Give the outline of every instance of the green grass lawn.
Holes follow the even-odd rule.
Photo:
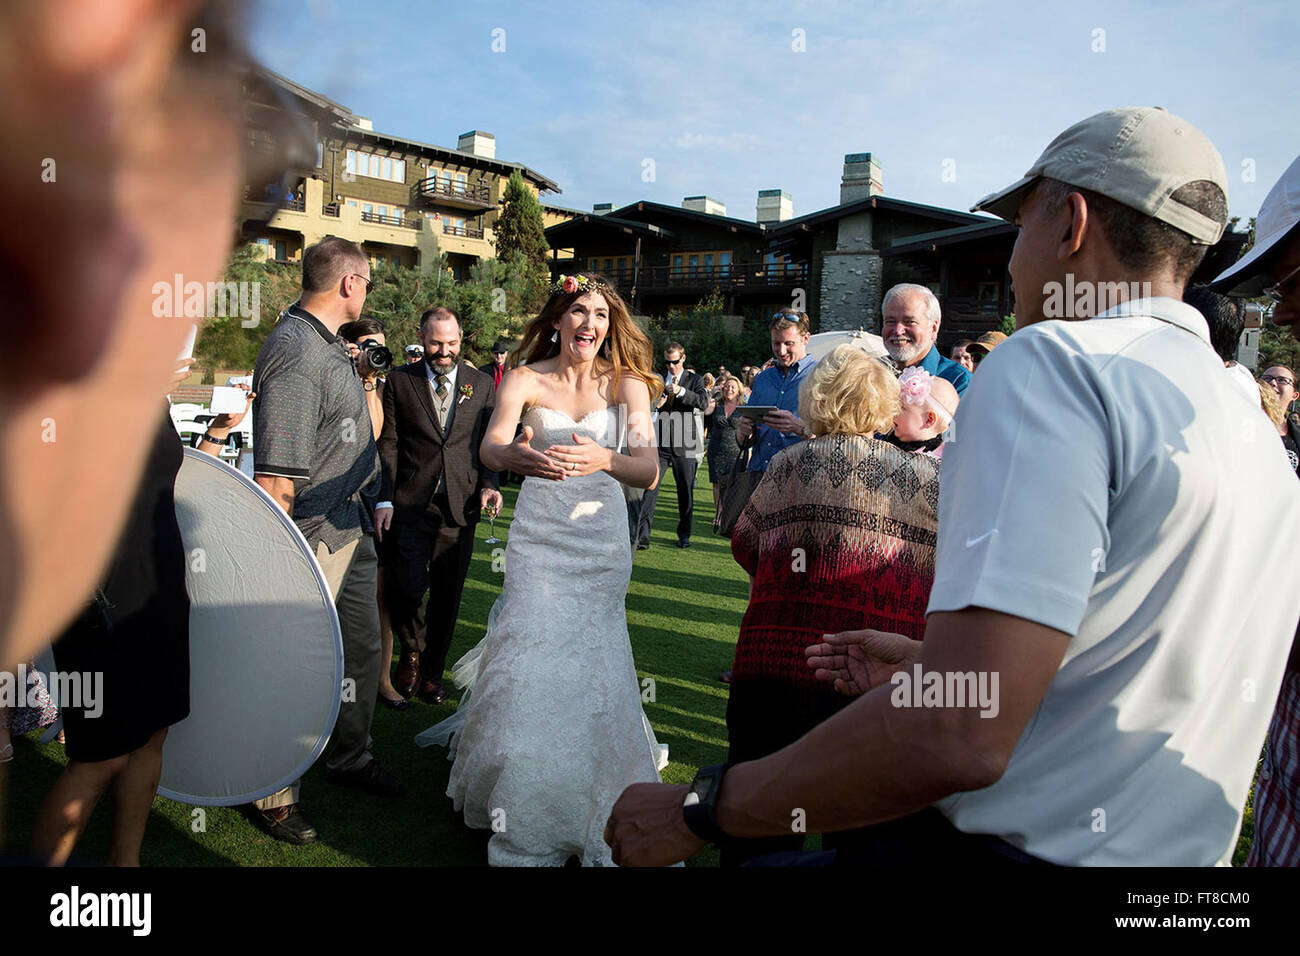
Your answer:
[[[321,761],[303,779],[302,804],[322,836],[317,844],[295,848],[267,837],[234,808],[207,808],[204,832],[194,832],[193,807],[156,798],[141,856],[143,865],[270,866],[411,865],[486,866],[487,832],[466,829],[445,794],[450,766],[443,747],[416,748],[412,736],[455,711],[455,699],[436,707],[416,701],[402,714],[377,706],[372,730],[377,758],[408,785],[405,797],[391,801],[327,784]],[[696,487],[692,548],[676,548],[676,497],[670,471],[659,499],[650,550],[637,552],[627,604],[629,629],[639,675],[654,679],[655,700],[644,705],[659,740],[670,747],[670,763],[662,775],[667,782],[688,783],[699,767],[723,761],[726,750],[726,687],[715,679],[730,663],[748,589],[746,577],[730,556],[729,541],[711,534],[712,499],[704,467]],[[66,761],[62,744],[41,745],[34,734],[15,740],[16,759],[7,766],[7,811],[3,820],[6,852],[23,853],[36,809]],[[457,632],[449,656],[450,664],[482,638],[489,609],[500,590],[501,575],[493,571],[488,523],[482,522],[461,606]],[[78,859],[99,863],[108,855],[110,797],[104,797],[77,849]],[[503,515],[496,523],[498,538],[507,538],[518,487],[506,487]],[[692,862],[697,865],[714,865],[717,856],[709,851]]]
[[[267,837],[235,809],[207,808],[205,832],[193,832],[192,807],[156,798],[141,857],[145,866],[196,865],[294,866],[399,865],[485,866],[488,832],[467,830],[445,794],[450,766],[442,747],[416,748],[413,735],[454,712],[456,698],[437,708],[415,700],[404,714],[377,706],[373,729],[376,756],[408,785],[407,795],[391,802],[327,784],[320,761],[303,779],[302,804],[321,833],[318,844],[293,848]],[[627,604],[629,629],[640,677],[655,679],[655,700],[644,705],[659,740],[670,747],[670,763],[662,775],[667,782],[688,783],[698,768],[723,761],[726,750],[726,687],[715,679],[729,665],[748,592],[746,576],[730,557],[729,541],[711,534],[712,499],[703,468],[696,489],[692,548],[675,548],[676,500],[671,471],[666,476],[654,523],[651,550],[637,552]],[[7,853],[22,854],[36,808],[66,762],[62,744],[39,745],[35,734],[15,740],[16,755],[7,775],[8,808],[3,828]],[[466,586],[449,664],[482,639],[489,607],[500,591],[500,575],[493,572],[487,522],[482,522]],[[108,798],[104,798],[78,848],[78,859],[97,863],[108,856]],[[507,537],[518,487],[507,487],[503,515],[497,522],[498,537]],[[1249,801],[1234,862],[1240,866],[1249,848],[1253,820]],[[690,865],[716,865],[716,853],[710,850],[690,861]]]

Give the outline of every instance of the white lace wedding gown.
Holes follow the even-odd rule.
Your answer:
[[[613,865],[602,834],[611,807],[626,785],[658,781],[668,750],[657,743],[644,714],[627,630],[625,600],[633,564],[625,500],[620,485],[604,471],[562,481],[525,477],[508,533],[503,590],[490,611],[485,639],[453,667],[456,685],[471,688],[454,716],[417,736],[420,746],[451,743],[452,769],[447,792],[469,827],[495,830],[488,847],[490,865],[562,865],[574,855],[585,865]],[[555,444],[572,444],[575,430],[608,448],[620,446],[617,409],[596,410],[577,422],[559,410],[533,405],[522,420],[534,430],[532,446],[541,451]]]

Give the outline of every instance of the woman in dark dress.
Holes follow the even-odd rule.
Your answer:
[[[377,598],[381,627],[381,664],[378,700],[389,708],[400,711],[408,710],[409,704],[393,685],[391,678],[394,637],[386,597],[391,564],[393,535],[377,531],[376,542],[380,559],[377,580]],[[386,337],[382,324],[375,318],[363,315],[360,319],[345,323],[338,330],[356,359],[370,342],[386,349]],[[362,381],[374,437],[377,441],[383,429],[383,391],[385,383],[381,372],[364,361],[358,361],[357,369]]]
[[[721,397],[709,403],[704,413],[710,426],[707,453],[709,476],[712,487],[714,510],[713,528],[717,532],[720,498],[741,451],[736,438],[736,427],[741,415],[735,410],[740,403],[741,383],[734,376],[728,376],[721,382]]]
[[[101,795],[111,784],[115,803],[109,864],[138,867],[140,845],[160,776],[163,744],[168,727],[189,715],[189,601],[185,580],[185,554],[174,506],[174,482],[183,460],[182,442],[167,415],[154,436],[143,475],[107,575],[91,603],[52,646],[58,672],[81,674],[82,706],[60,705],[65,727],[68,764],[40,808],[33,828],[32,851],[37,861],[61,866],[71,853]]]

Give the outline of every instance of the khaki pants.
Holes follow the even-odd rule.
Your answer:
[[[335,601],[342,632],[345,680],[339,714],[329,742],[323,754],[327,769],[345,771],[362,768],[372,760],[370,733],[382,666],[379,616],[376,597],[378,563],[371,535],[365,535],[331,554],[323,543],[317,545],[316,557]],[[293,785],[255,803],[259,809],[266,810],[299,802],[300,784],[297,780]]]

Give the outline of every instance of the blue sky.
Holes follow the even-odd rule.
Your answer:
[[[405,2],[401,0],[262,0],[253,7],[252,46],[264,64],[372,119],[377,130],[454,148],[459,133],[475,128],[496,134],[498,158],[523,163],[556,181],[563,191],[547,201],[582,210],[604,200],[619,205],[643,199],[673,204],[704,193],[726,203],[728,215],[753,220],[758,189],[783,188],[793,196],[795,216],[836,204],[844,153],[871,151],[881,165],[886,196],[961,209],[1019,177],[1056,133],[1087,115],[1118,105],[1161,105],[1205,131],[1224,155],[1233,215],[1252,216],[1279,175],[1300,151],[1300,77],[1294,2],[1171,2],[1064,4],[1053,2],[697,2]],[[654,181],[645,180],[646,159],[653,160]]]

